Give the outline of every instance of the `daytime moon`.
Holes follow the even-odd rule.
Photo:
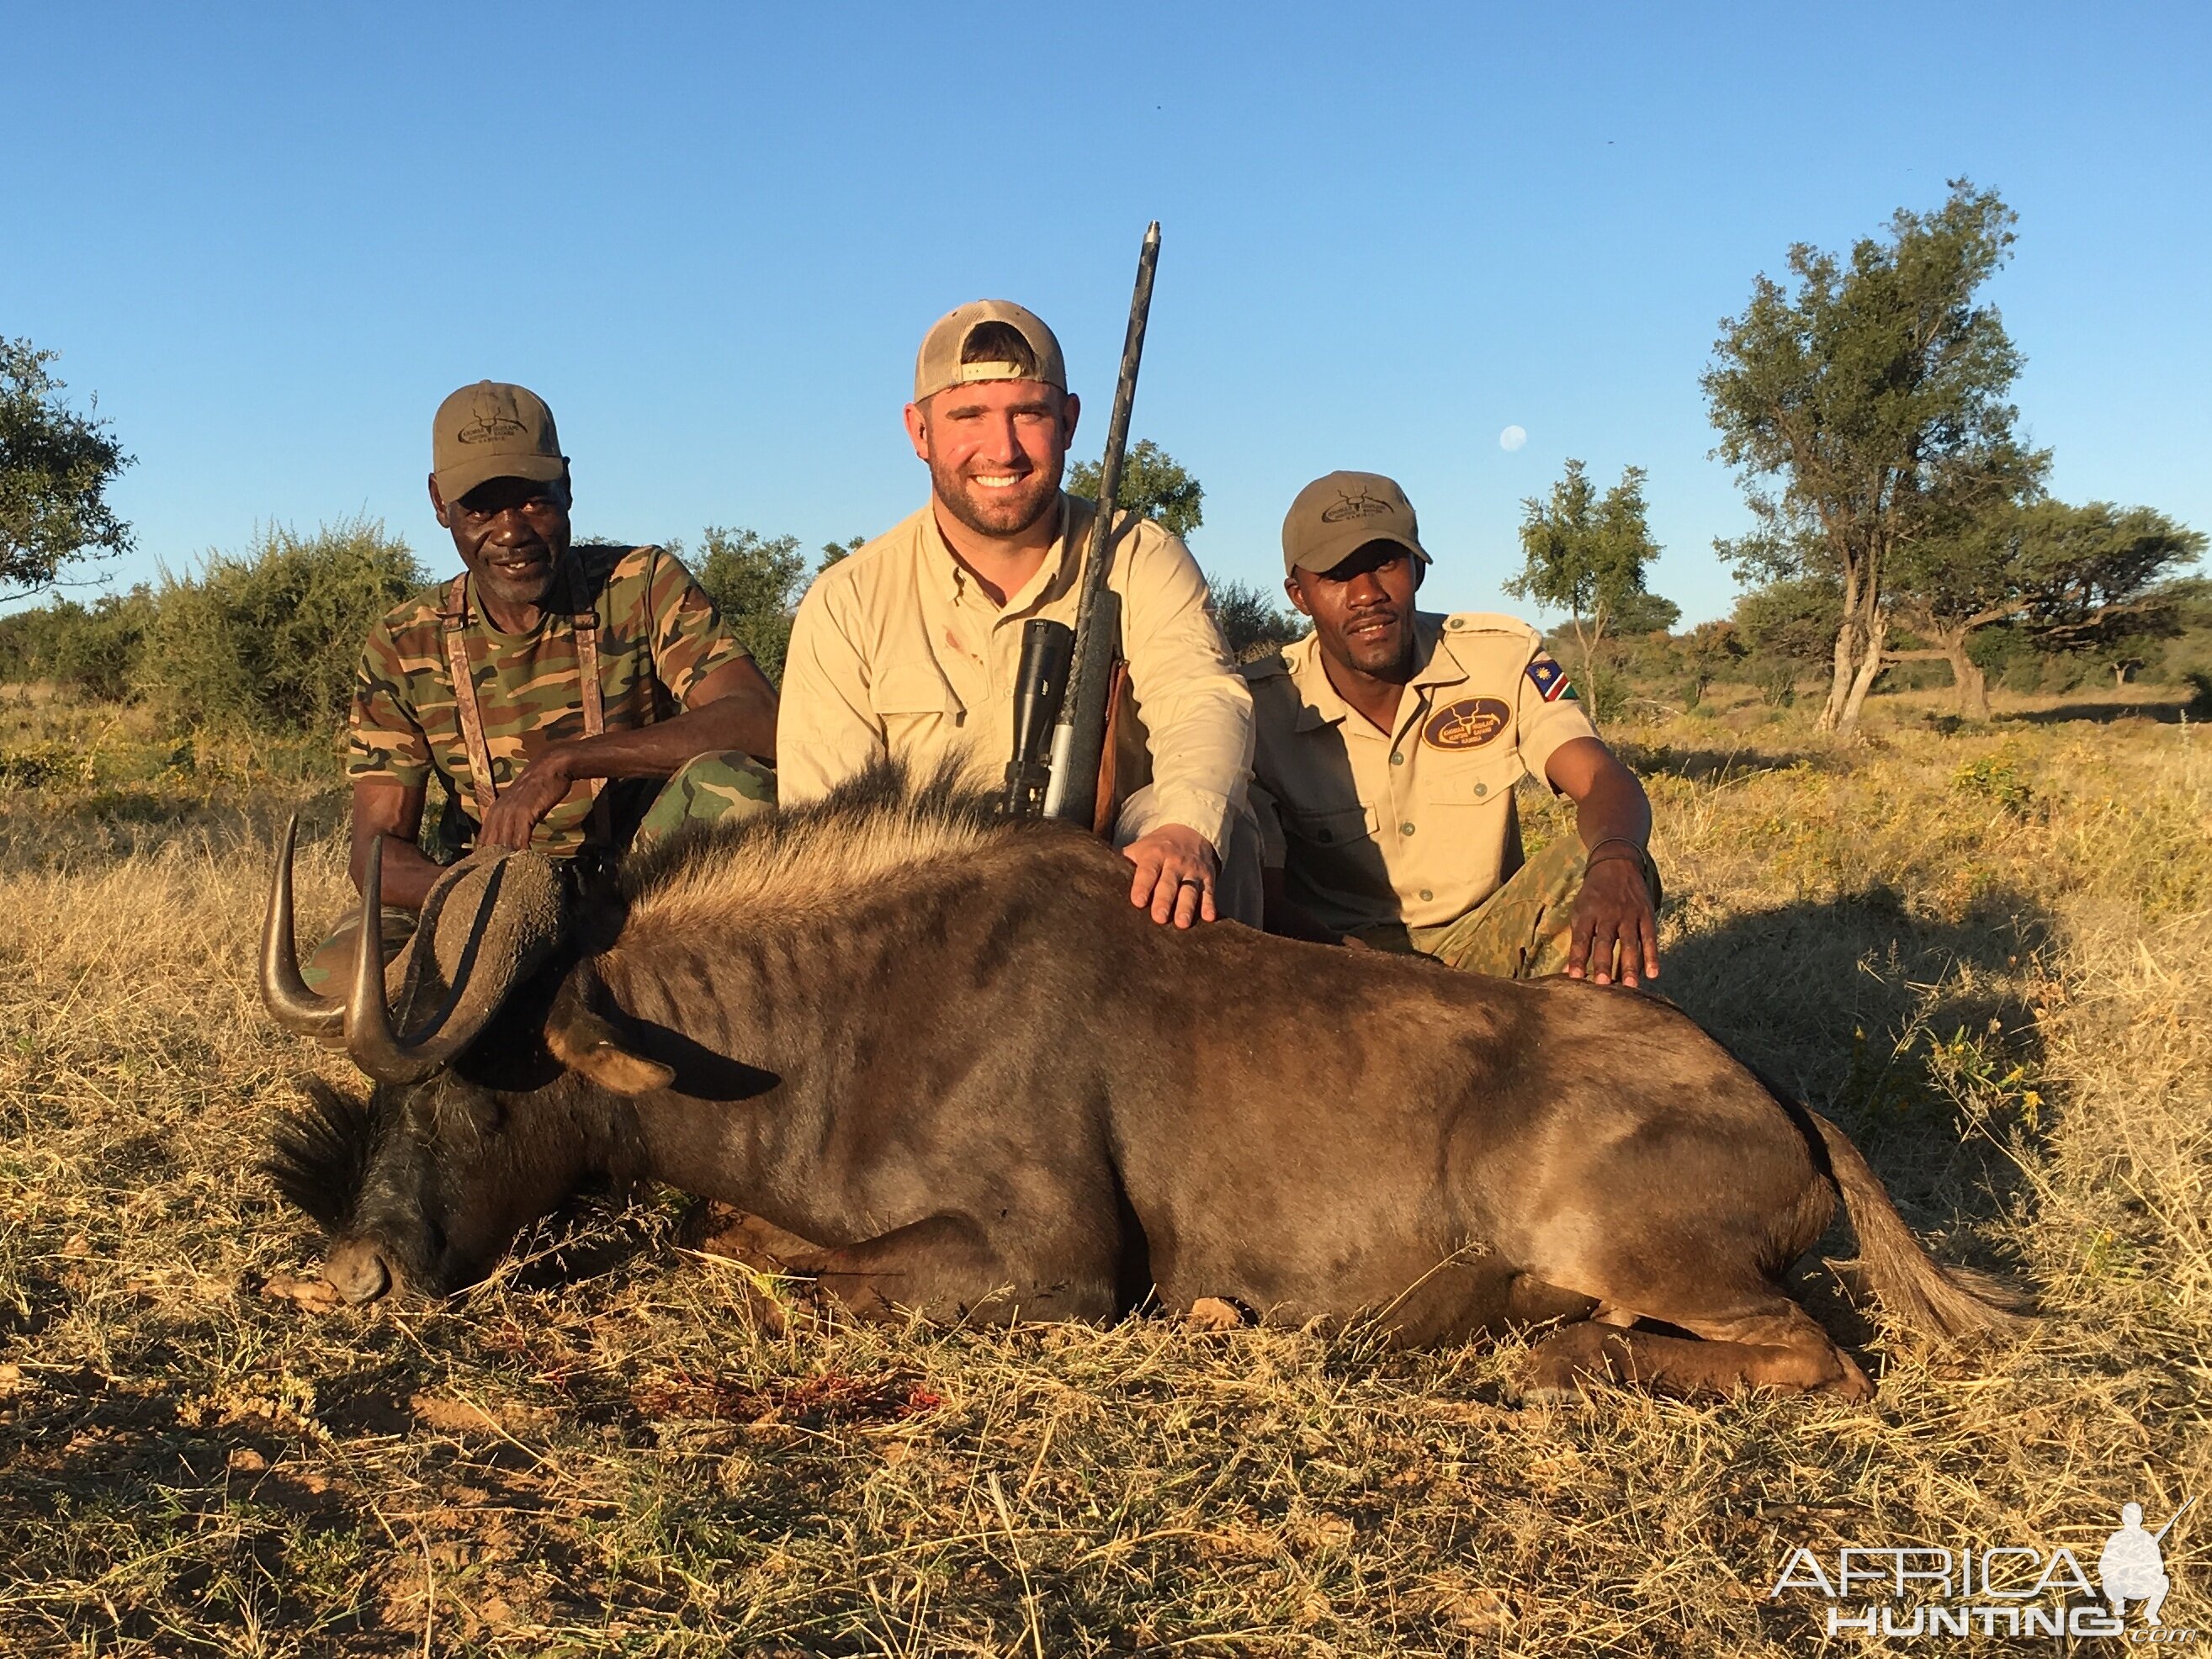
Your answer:
[[[1509,453],[1516,452],[1522,448],[1527,441],[1527,434],[1523,427],[1516,424],[1507,426],[1499,433],[1498,441],[1501,448]]]

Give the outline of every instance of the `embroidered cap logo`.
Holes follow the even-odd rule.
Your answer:
[[[1389,502],[1362,489],[1357,495],[1340,491],[1339,501],[1322,512],[1321,518],[1324,523],[1339,523],[1356,519],[1392,515],[1395,510]]]
[[[471,405],[474,420],[454,433],[456,441],[465,444],[484,443],[520,436],[526,429],[519,417],[510,393],[488,387],[477,392]]]

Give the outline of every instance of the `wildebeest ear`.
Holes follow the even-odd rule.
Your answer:
[[[625,1096],[640,1096],[669,1085],[674,1079],[673,1068],[638,1054],[626,1046],[613,1024],[589,1009],[567,1008],[549,1025],[545,1037],[551,1052],[563,1065],[613,1092]]]
[[[563,1066],[617,1094],[637,1097],[669,1085],[674,1079],[673,1068],[639,1054],[624,1035],[630,1023],[617,1008],[611,1018],[599,1009],[612,1006],[612,996],[587,959],[573,969],[558,992],[548,1018],[544,1038],[550,1050]]]

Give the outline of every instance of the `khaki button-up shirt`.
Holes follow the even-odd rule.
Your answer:
[[[929,506],[817,576],[799,605],[789,644],[778,726],[779,800],[787,805],[812,800],[886,754],[921,773],[957,755],[979,785],[999,787],[1012,753],[1015,690],[1024,623],[1040,616],[1074,625],[1093,507],[1085,499],[1062,495],[1060,532],[1034,578],[998,606],[951,555]],[[1206,581],[1182,543],[1155,524],[1139,520],[1117,532],[1108,585],[1122,598],[1121,647],[1151,757],[1150,784],[1138,822],[1121,824],[1125,839],[1172,823],[1195,828],[1222,852],[1232,815],[1243,806],[1252,743],[1251,695],[1235,668],[1208,607]]]
[[[1514,787],[1524,775],[1544,778],[1550,757],[1563,742],[1596,734],[1558,664],[1545,653],[1537,630],[1509,616],[1467,613],[1416,616],[1417,672],[1404,689],[1393,728],[1382,732],[1344,700],[1328,680],[1314,636],[1242,669],[1255,690],[1256,745],[1252,792],[1268,867],[1283,870],[1286,896],[1324,924],[1343,932],[1390,922],[1420,927],[1453,921],[1487,898],[1521,861]]]

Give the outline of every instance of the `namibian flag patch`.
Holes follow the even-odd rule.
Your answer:
[[[1525,672],[1546,703],[1564,700],[1578,700],[1562,667],[1547,654],[1540,653],[1530,661]]]

